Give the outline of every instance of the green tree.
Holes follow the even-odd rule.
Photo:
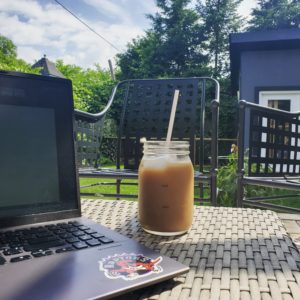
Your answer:
[[[222,138],[236,138],[237,134],[237,117],[238,113],[237,106],[237,96],[232,96],[231,91],[231,82],[229,77],[219,78],[220,86],[221,86],[220,93],[220,111],[219,120],[220,124],[219,129],[219,136]]]
[[[75,106],[78,109],[94,113],[99,111],[103,109],[108,101],[110,95],[113,87],[114,83],[111,79],[109,71],[102,70],[99,65],[95,65],[95,69],[87,69],[85,70],[80,67],[76,65],[65,64],[62,60],[56,60],[56,66],[63,75],[67,78],[72,80],[73,90],[73,94]]]
[[[253,9],[251,14],[252,18],[249,23],[248,30],[255,31],[265,30],[295,28],[300,28],[300,0],[259,0],[257,8]]]
[[[17,48],[11,40],[1,35],[0,36],[0,52],[1,54],[6,56],[7,57],[16,58],[17,56]]]
[[[39,69],[35,69],[31,68],[30,64],[27,63],[23,60],[18,58],[17,55],[17,48],[15,44],[9,39],[1,35],[0,36],[0,69],[3,70],[14,71],[18,71],[28,73],[38,73]]]
[[[166,75],[166,71],[161,63],[161,55],[159,55],[160,50],[158,46],[159,44],[159,39],[157,35],[149,31],[147,32],[145,37],[135,39],[127,45],[127,50],[123,53],[117,55],[117,62],[119,67],[121,71],[120,76],[121,79],[136,78],[153,78],[159,76],[163,77]]]
[[[206,0],[203,2],[202,0],[198,0],[197,5],[197,10],[204,25],[205,40],[206,40],[205,48],[209,54],[210,62],[213,67],[213,73],[214,77],[219,78],[224,75],[228,75],[229,69],[229,34],[235,32],[239,32],[243,25],[241,17],[237,14],[237,9],[242,0]]]
[[[198,76],[202,74],[207,74],[207,58],[203,51],[203,29],[198,21],[198,17],[195,11],[188,8],[192,0],[157,0],[156,3],[161,12],[147,16],[152,21],[152,25],[151,29],[147,31],[145,37],[135,39],[129,44],[126,52],[118,55],[118,64],[121,70],[121,78],[155,77]]]
[[[229,34],[231,33],[240,31],[243,25],[243,22],[237,11],[238,6],[241,2],[241,0],[197,0],[196,9],[203,24],[206,43],[205,44],[205,48],[209,56],[210,64],[213,69],[213,76],[220,81],[221,91],[219,136],[225,138],[235,138],[237,130],[236,122],[237,118],[237,99],[231,95],[230,87],[229,66]]]

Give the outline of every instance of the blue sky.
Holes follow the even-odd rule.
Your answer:
[[[97,62],[104,68],[108,67],[108,58],[113,61],[117,51],[89,30],[60,6],[52,0],[0,0],[0,34],[12,39],[18,48],[18,55],[29,63],[33,63],[45,54],[50,60],[62,59],[67,63],[79,65],[85,68],[91,67]],[[108,40],[121,51],[125,51],[127,43],[137,36],[142,36],[151,23],[144,15],[153,14],[157,11],[154,0],[58,0],[64,5],[92,27],[96,31]],[[244,0],[238,11],[247,18],[251,9],[256,4],[256,0]]]

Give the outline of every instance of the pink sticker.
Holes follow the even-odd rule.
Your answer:
[[[122,254],[114,254],[113,256],[109,256],[99,261],[99,269],[104,272],[106,277],[112,279],[116,279],[120,278],[126,280],[133,280],[139,278],[143,276],[147,276],[153,273],[159,273],[163,271],[163,268],[159,265],[162,260],[160,256],[155,259],[152,259],[141,254],[129,253],[124,253]]]

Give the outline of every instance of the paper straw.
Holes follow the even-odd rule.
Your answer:
[[[173,128],[175,117],[176,110],[180,91],[176,89],[174,92],[174,94],[172,106],[171,113],[169,121],[167,136],[166,141],[169,142],[171,141],[171,139]]]

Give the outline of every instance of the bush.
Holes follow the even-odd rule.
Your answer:
[[[234,206],[236,202],[236,197],[237,187],[236,183],[237,175],[237,152],[234,152],[229,155],[228,156],[228,163],[220,168],[218,174],[218,190],[219,188],[218,197],[218,201],[219,205],[224,206]]]

